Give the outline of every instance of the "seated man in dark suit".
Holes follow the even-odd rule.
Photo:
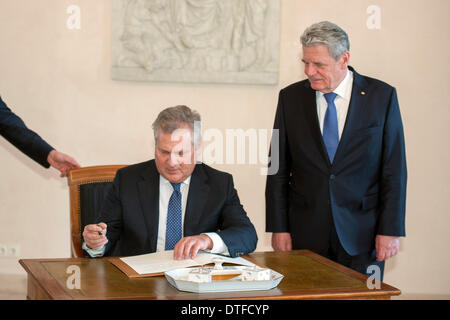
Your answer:
[[[129,256],[174,249],[174,259],[194,258],[199,250],[209,250],[213,253],[228,254],[233,257],[249,253],[255,250],[257,242],[257,234],[241,204],[230,174],[221,172],[201,163],[196,164],[196,154],[199,150],[200,140],[200,131],[196,124],[200,124],[200,115],[185,106],[178,106],[162,110],[153,125],[155,140],[155,159],[123,168],[117,172],[111,192],[107,196],[97,224],[86,225],[83,234],[84,242],[83,247],[92,257],[101,256]]]

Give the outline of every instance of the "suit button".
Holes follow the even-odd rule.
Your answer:
[[[330,176],[330,180],[334,180],[335,179],[335,175],[331,174]]]

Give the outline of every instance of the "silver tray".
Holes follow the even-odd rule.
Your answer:
[[[184,291],[197,293],[216,292],[250,291],[263,290],[269,290],[275,288],[280,283],[284,276],[276,271],[271,270],[271,280],[247,281],[242,281],[240,276],[227,280],[214,280],[210,282],[198,283],[199,282],[188,281],[188,273],[192,271],[192,268],[182,268],[165,272],[164,274],[169,283],[180,291]],[[249,267],[244,266],[236,266],[232,267],[223,267],[227,270],[242,270]]]

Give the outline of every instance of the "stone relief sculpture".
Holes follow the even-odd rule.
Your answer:
[[[206,82],[275,84],[278,80],[280,5],[278,0],[113,0],[113,55],[112,78],[120,80],[158,81]]]

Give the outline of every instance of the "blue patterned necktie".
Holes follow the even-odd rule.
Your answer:
[[[167,220],[166,227],[166,233],[165,250],[173,250],[176,244],[182,237],[182,196],[180,191],[180,187],[181,183],[170,183],[173,187],[173,192],[170,198],[168,206]]]
[[[338,124],[336,107],[334,101],[337,94],[333,92],[325,94],[324,95],[328,105],[325,115],[323,127],[323,138],[329,157],[331,164],[333,161],[339,142]]]

